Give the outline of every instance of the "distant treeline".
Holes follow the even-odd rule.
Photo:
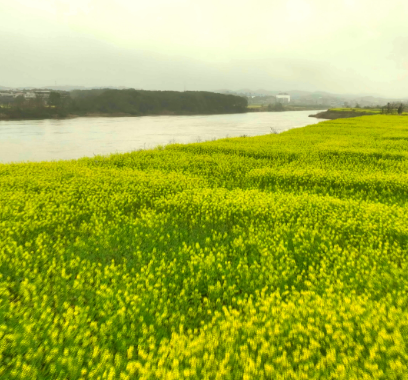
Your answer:
[[[66,117],[73,115],[84,116],[89,115],[104,115],[108,116],[123,115],[139,116],[148,115],[183,115],[241,113],[247,111],[247,99],[239,96],[197,91],[178,92],[174,91],[150,91],[129,89],[122,90],[103,89],[105,90],[77,90],[69,93],[51,92],[48,100],[38,99],[25,99],[21,95],[7,105],[3,105],[0,109],[0,118],[7,119],[31,118]]]

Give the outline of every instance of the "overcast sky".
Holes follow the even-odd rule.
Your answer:
[[[369,0],[114,0],[0,0],[0,86],[41,86],[54,85],[123,86],[155,90],[206,90],[251,88],[280,91],[299,90],[341,93],[367,93],[393,97],[408,97],[408,0],[375,1]]]

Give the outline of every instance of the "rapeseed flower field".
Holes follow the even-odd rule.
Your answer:
[[[0,165],[0,379],[244,379],[408,379],[408,117],[379,115],[329,121],[275,135],[235,138],[185,145],[175,144],[151,150],[66,161]]]

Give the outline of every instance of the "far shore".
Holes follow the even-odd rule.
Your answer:
[[[32,117],[25,117],[15,118],[5,117],[5,115],[0,114],[0,121],[26,120],[60,120],[87,117],[91,118],[96,117],[131,117],[154,116],[185,116],[208,115],[214,115],[212,114],[189,114],[185,113],[183,114],[179,114],[171,112],[162,112],[164,113],[156,114],[136,115],[128,113],[90,113],[82,115],[69,114],[65,116],[54,115],[50,115],[46,117],[40,117],[36,118]],[[221,114],[226,114],[225,112]]]
[[[236,113],[218,113],[204,114],[186,113],[164,112],[157,114],[136,115],[128,113],[123,113],[119,112],[117,113],[89,113],[82,115],[73,114],[69,114],[65,116],[54,115],[50,115],[46,117],[37,117],[39,118],[29,117],[11,118],[4,114],[0,114],[0,121],[7,121],[30,120],[58,120],[71,119],[85,117],[93,118],[94,117],[130,117],[153,116],[204,116],[219,115],[238,114]],[[285,110],[281,111],[254,110],[252,109],[245,112],[240,112],[239,114],[245,113],[262,112],[290,112],[307,111],[312,109]]]
[[[340,111],[330,110],[329,108],[329,110],[315,114],[316,115],[309,115],[309,117],[315,117],[320,119],[324,119],[331,120],[342,118],[348,118],[364,116],[375,115],[374,113],[365,112],[345,111]]]

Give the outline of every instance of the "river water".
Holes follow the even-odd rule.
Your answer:
[[[34,120],[0,121],[0,163],[35,161],[52,161],[81,158],[85,156],[104,155],[128,152],[133,150],[154,148],[159,145],[166,145],[170,143],[190,143],[228,137],[251,136],[262,135],[271,133],[271,128],[278,133],[291,129],[317,123],[322,119],[307,117],[320,111],[291,111],[289,112],[255,112],[239,114],[216,115],[178,116],[111,117],[87,117],[59,120]]]

